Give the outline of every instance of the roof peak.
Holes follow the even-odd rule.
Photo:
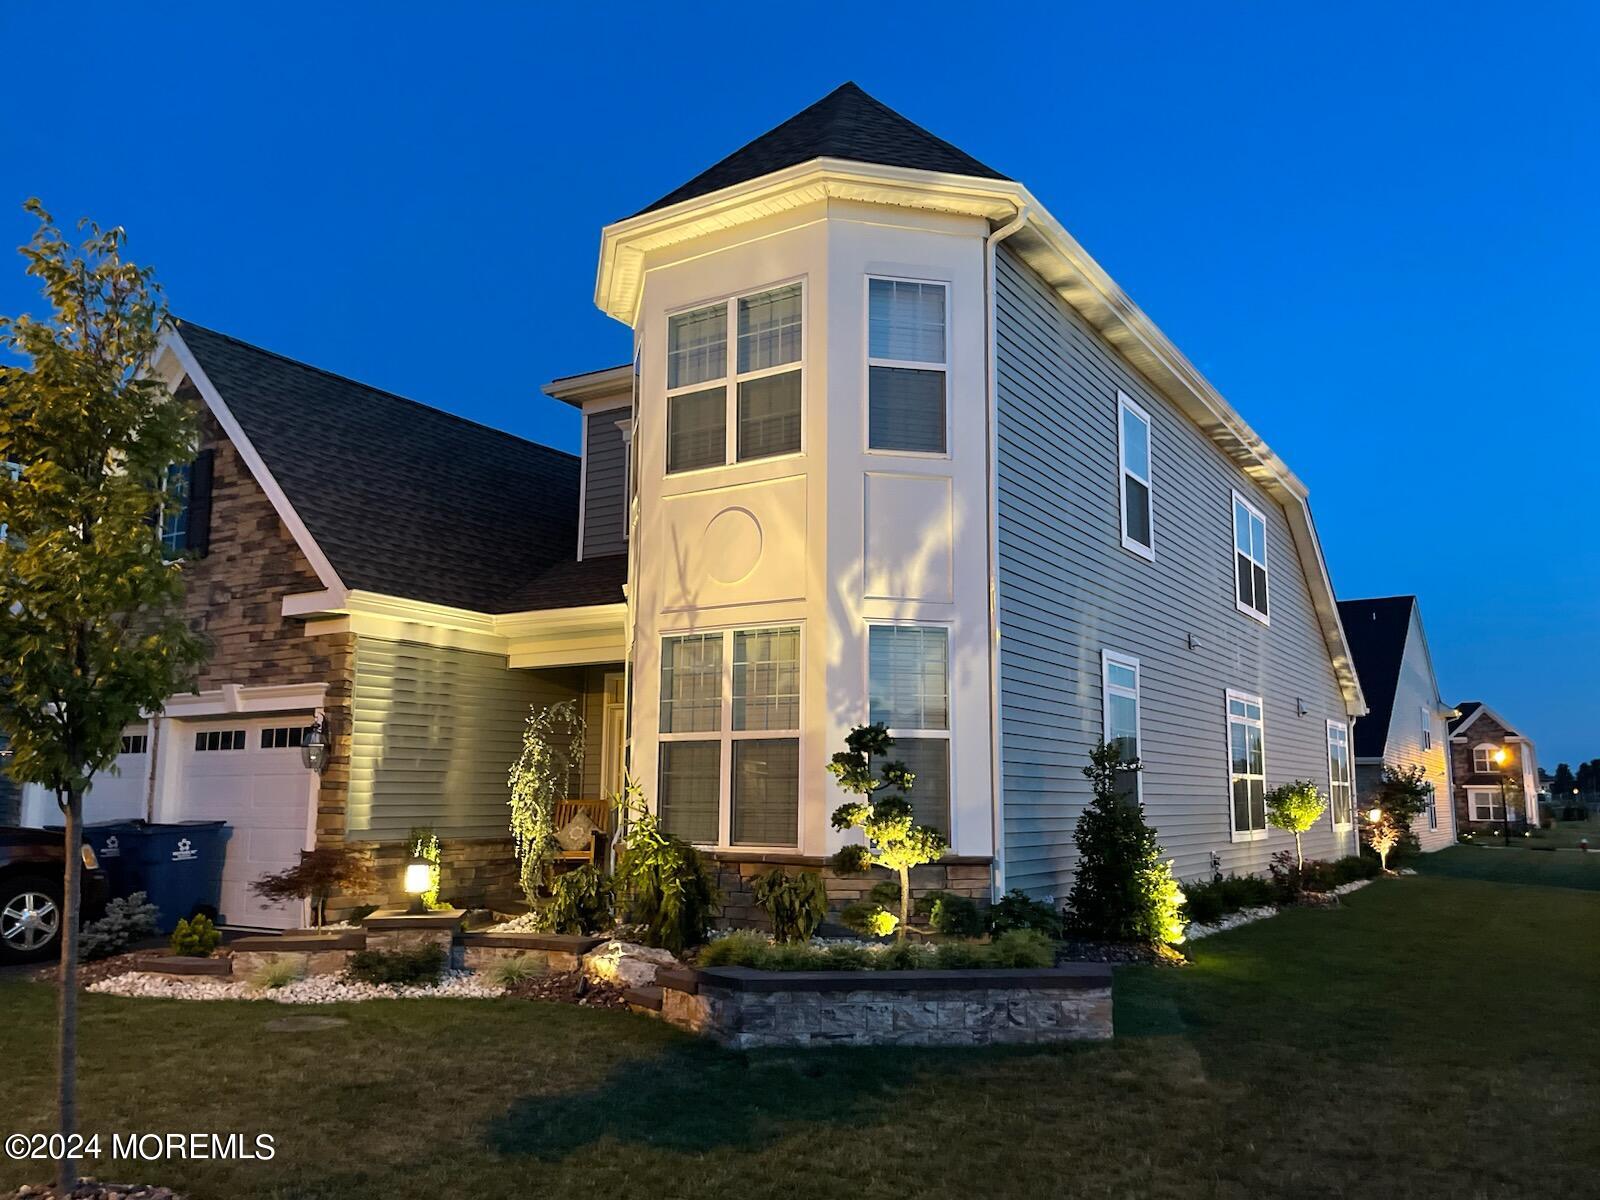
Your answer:
[[[695,177],[634,215],[647,213],[727,188],[813,159],[831,158],[1002,180],[1007,177],[915,123],[868,93],[853,81],[846,81],[802,110],[732,152]]]

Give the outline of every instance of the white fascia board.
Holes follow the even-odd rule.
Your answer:
[[[631,363],[553,380],[543,385],[541,391],[548,396],[579,407],[585,407],[592,402],[618,397],[631,398],[632,384],[632,368]]]
[[[254,686],[229,684],[217,689],[169,698],[164,708],[164,715],[171,718],[188,719],[207,716],[260,714],[289,711],[314,710],[324,706],[328,684],[324,683],[303,683],[299,684]]]
[[[340,578],[245,433],[219,393],[184,342],[178,329],[168,327],[161,335],[162,350],[171,352],[183,366],[184,372],[194,384],[279,516],[326,589],[344,590]]]

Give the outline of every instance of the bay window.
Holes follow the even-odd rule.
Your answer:
[[[915,776],[909,798],[918,823],[950,837],[950,731],[948,630],[943,626],[883,624],[868,626],[869,722],[885,724],[894,740],[888,758],[904,762]]]
[[[947,452],[947,285],[939,283],[894,279],[868,278],[868,450],[941,455]]]
[[[667,470],[669,474],[799,452],[801,445],[803,329],[803,287],[793,282],[669,316],[667,359]],[[730,364],[729,343],[735,347]]]

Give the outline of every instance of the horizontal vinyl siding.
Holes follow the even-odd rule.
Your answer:
[[[1072,836],[1089,791],[1081,770],[1102,729],[1100,651],[1117,650],[1140,658],[1145,807],[1181,877],[1205,874],[1214,849],[1228,870],[1263,871],[1273,850],[1293,844],[1286,834],[1239,845],[1231,842],[1224,690],[1232,688],[1263,695],[1268,787],[1302,776],[1328,788],[1326,719],[1345,719],[1344,705],[1283,511],[1222,454],[1202,431],[1163,399],[1027,267],[1002,250],[997,265],[998,474],[1005,870],[1007,886],[1060,896],[1069,883],[1075,855]],[[1148,562],[1121,548],[1117,412],[1119,387],[1151,415],[1155,562]],[[1234,608],[1232,493],[1235,488],[1266,515],[1271,628]],[[1307,838],[1307,852],[1322,857],[1338,849],[1327,818]]]
[[[616,424],[629,416],[627,407],[586,414],[585,473],[585,501],[583,525],[583,554],[586,559],[622,553],[626,550],[625,525],[626,455],[623,434]]]
[[[1448,740],[1447,724],[1434,713],[1438,700],[1437,686],[1417,611],[1414,607],[1397,683],[1383,763],[1391,767],[1420,766],[1435,789],[1439,828],[1429,830],[1425,814],[1412,824],[1423,850],[1439,850],[1455,842],[1453,806],[1449,803]],[[1357,777],[1366,798],[1381,781],[1381,765],[1364,768]],[[1421,731],[1421,711],[1427,707],[1432,733],[1432,749],[1423,750]]]
[[[360,637],[357,643],[347,834],[353,840],[403,839],[414,826],[430,826],[444,837],[494,837],[508,834],[508,770],[519,753],[522,727],[531,707],[574,698],[580,694],[581,673],[577,670],[511,670],[502,656]],[[590,739],[598,752],[598,730]]]

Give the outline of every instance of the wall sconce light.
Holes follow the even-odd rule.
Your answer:
[[[1304,717],[1309,714],[1309,709],[1305,702],[1301,699],[1297,698],[1296,702],[1297,716]]]
[[[1188,635],[1188,648],[1192,651],[1198,651],[1201,647],[1201,641],[1195,633],[1191,632]]]
[[[430,890],[432,883],[432,864],[427,860],[420,857],[410,859],[405,868],[403,880],[403,890],[413,898],[408,910],[410,914],[420,915],[426,912],[423,896]]]
[[[312,724],[303,731],[301,746],[303,764],[306,768],[320,773],[327,761],[328,750],[325,715],[319,711],[316,715]]]

